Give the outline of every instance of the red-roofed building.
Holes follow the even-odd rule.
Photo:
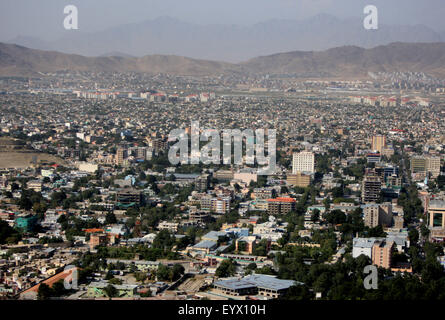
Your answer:
[[[20,294],[20,299],[25,300],[36,300],[37,298],[38,290],[41,284],[44,283],[50,287],[51,287],[57,282],[66,280],[71,281],[73,273],[75,270],[77,273],[78,268],[73,268],[71,269],[65,270],[59,273],[58,273],[51,277],[26,290],[21,293]]]

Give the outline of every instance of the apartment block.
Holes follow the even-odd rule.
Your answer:
[[[310,152],[301,152],[297,153],[293,153],[292,167],[292,173],[295,174],[299,172],[311,173],[315,173],[315,157],[314,153]]]
[[[309,186],[311,181],[311,175],[300,173],[302,172],[298,172],[295,174],[291,174],[287,175],[287,183],[290,185],[298,187],[304,187],[302,188]]]
[[[269,214],[275,215],[279,215],[286,214],[293,210],[295,210],[296,204],[296,200],[292,198],[276,198],[274,199],[268,199],[267,201],[268,205],[268,209],[267,210]]]
[[[385,240],[381,241],[376,241],[373,246],[372,249],[372,263],[378,267],[381,267],[387,269],[391,267],[391,257],[394,246],[394,242],[388,242]]]

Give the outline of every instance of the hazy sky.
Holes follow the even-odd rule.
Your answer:
[[[93,32],[117,25],[142,21],[156,18],[160,16],[170,16],[185,21],[203,24],[215,23],[248,25],[271,19],[304,19],[320,13],[327,13],[342,18],[351,17],[364,18],[363,9],[368,4],[376,5],[379,10],[379,21],[383,24],[396,24],[413,25],[422,24],[441,32],[445,31],[445,0],[0,0],[0,41],[9,40],[19,35],[34,36],[47,40],[51,40],[61,36],[64,32],[63,25],[64,16],[63,9],[67,4],[73,4],[77,6],[79,11],[79,30],[69,32]]]

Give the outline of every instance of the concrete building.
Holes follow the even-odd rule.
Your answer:
[[[230,197],[202,197],[200,201],[201,209],[205,211],[208,211],[220,214],[223,214],[229,212],[230,208]]]
[[[276,198],[274,199],[268,199],[267,201],[268,205],[268,209],[267,210],[269,214],[275,215],[279,215],[286,214],[293,210],[295,210],[296,204],[296,200],[292,198]]]
[[[158,230],[167,230],[171,232],[176,233],[178,229],[179,225],[179,223],[175,222],[161,221],[158,225]]]
[[[430,200],[428,207],[428,219],[429,223],[428,224],[431,231],[430,236],[433,241],[445,241],[445,200]]]
[[[372,249],[372,263],[377,266],[380,267],[387,269],[391,267],[391,257],[394,246],[394,242],[389,242],[385,240],[381,241],[376,241],[373,246]]]
[[[309,186],[311,181],[311,175],[306,174],[299,172],[295,173],[297,174],[291,174],[287,175],[287,183],[290,185],[298,187],[304,187],[302,188]]]
[[[237,239],[236,238],[235,249],[236,251],[245,252],[249,253],[247,254],[252,254],[257,240],[256,236],[244,236]]]
[[[206,192],[209,187],[210,181],[210,175],[208,174],[203,174],[201,175],[195,179],[195,187],[198,192]]]
[[[410,169],[411,167],[411,172],[412,174],[426,171],[426,159],[423,157],[416,156],[411,158]]]
[[[380,239],[381,240],[384,238],[354,238],[353,241],[353,249],[352,254],[353,258],[357,258],[362,254],[372,259],[372,249],[374,245],[374,243]]]
[[[396,229],[403,229],[404,227],[404,220],[403,216],[401,216],[397,215],[393,217],[393,221],[394,221],[393,227]]]
[[[362,184],[362,201],[366,203],[379,201],[380,198],[382,182],[380,177],[375,174],[371,173],[368,173],[364,178]]]
[[[138,205],[142,202],[142,195],[141,191],[133,189],[122,189],[124,190],[119,190],[116,194],[115,200],[117,203],[124,204],[129,204],[134,203]]]
[[[203,240],[198,243],[192,246],[187,248],[187,252],[195,254],[198,254],[203,255],[208,254],[214,250],[218,247],[218,243],[215,241],[207,240]]]
[[[363,206],[363,211],[365,226],[372,228],[379,226],[379,225],[387,227],[391,226],[393,218],[392,211],[392,203],[385,203],[383,204],[368,204]]]
[[[107,235],[103,233],[99,233],[97,234],[91,234],[90,237],[89,245],[92,249],[96,247],[101,245],[105,245],[107,242]]]
[[[219,181],[229,181],[233,179],[234,179],[234,172],[230,170],[219,170],[214,173],[215,180],[216,179]]]
[[[255,274],[242,278],[233,278],[221,280],[214,283],[213,286],[215,290],[227,295],[237,296],[250,295],[260,295],[271,298],[278,298],[286,293],[289,288],[297,283],[292,280],[282,280],[270,275]]]
[[[386,136],[381,135],[377,135],[372,137],[371,149],[374,151],[378,151],[380,154],[386,146]]]
[[[116,156],[116,160],[115,160],[117,165],[122,165],[124,164],[124,160],[128,157],[128,150],[125,148],[120,147],[120,148],[117,149]]]
[[[40,192],[42,191],[42,187],[43,185],[42,181],[38,180],[27,181],[26,186],[27,188],[36,192]]]
[[[292,166],[292,173],[295,174],[299,172],[311,173],[315,173],[315,157],[314,153],[310,152],[302,152],[298,153],[294,153],[293,155]]]
[[[431,174],[432,177],[435,178],[440,174],[441,164],[441,157],[425,156],[416,156],[411,158],[411,172],[413,176],[421,174],[419,177],[422,178],[422,175]]]
[[[195,210],[191,210],[189,213],[189,217],[190,221],[191,221],[198,224],[204,224],[210,221],[211,219],[209,212]]]
[[[252,199],[269,199],[273,197],[276,192],[274,188],[266,187],[268,188],[255,188],[252,193],[251,196]]]
[[[36,300],[38,295],[38,290],[41,284],[43,283],[51,287],[56,283],[60,281],[65,281],[66,278],[68,280],[66,281],[71,281],[73,273],[74,272],[78,272],[78,268],[71,268],[73,269],[68,269],[58,273],[51,277],[39,283],[24,291],[20,293],[19,299],[22,300]]]
[[[427,157],[426,160],[426,171],[431,174],[431,175],[433,178],[437,178],[439,176],[441,168],[441,158],[439,157]]]
[[[101,282],[93,282],[88,285],[87,291],[87,295],[90,297],[106,297],[107,295],[105,289],[105,288],[110,284],[104,281],[99,281]],[[137,287],[139,286],[135,285],[124,284],[120,285],[113,285],[117,290],[117,296],[120,297],[133,297],[136,293]]]

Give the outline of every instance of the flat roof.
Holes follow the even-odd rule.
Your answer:
[[[222,280],[215,282],[215,285],[218,286],[233,290],[237,290],[249,288],[255,288],[255,287],[264,289],[279,290],[287,289],[295,284],[302,284],[292,280],[285,280],[279,279],[275,276],[259,274],[255,274],[244,277],[243,279],[233,278]]]
[[[370,248],[372,248],[375,242],[381,240],[379,241],[386,239],[384,238],[354,238],[353,241],[353,247]]]
[[[121,290],[132,290],[138,287],[137,285],[123,284],[121,285],[113,285],[116,289]],[[100,281],[102,282],[91,282],[88,287],[99,288],[104,288],[111,284],[110,283]]]
[[[193,248],[198,248],[211,249],[217,246],[217,242],[209,240],[204,240],[194,245]]]
[[[239,279],[237,278],[233,278],[235,279],[230,279],[222,280],[215,282],[214,285],[226,288],[232,290],[237,290],[250,288],[254,288],[257,286],[253,283],[247,282]]]
[[[445,208],[445,200],[431,200],[429,203],[429,208]]]
[[[282,202],[295,203],[296,201],[295,199],[291,198],[275,198],[271,199],[267,199],[268,202]]]
[[[226,233],[221,231],[211,231],[206,234],[202,236],[202,239],[211,239],[218,240],[220,236],[221,237],[226,235]]]

